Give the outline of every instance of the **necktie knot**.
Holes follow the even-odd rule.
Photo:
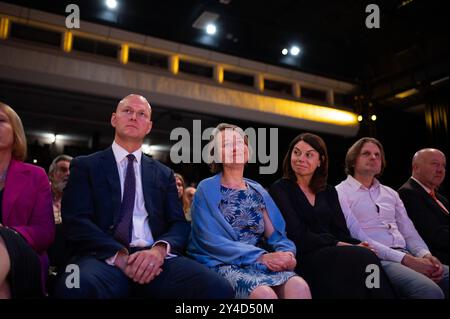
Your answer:
[[[133,154],[129,154],[126,156],[128,159],[128,163],[132,163],[134,161],[135,157]]]

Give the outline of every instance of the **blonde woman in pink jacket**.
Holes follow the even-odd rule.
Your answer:
[[[7,105],[0,102],[0,299],[9,298],[34,298],[43,296],[45,289],[45,279],[48,272],[48,259],[46,251],[54,238],[54,224],[50,186],[45,172],[42,168],[22,162],[26,159],[26,140],[21,120],[15,111]]]

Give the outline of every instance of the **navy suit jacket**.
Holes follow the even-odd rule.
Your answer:
[[[114,239],[113,234],[116,224],[120,221],[121,189],[118,171],[112,148],[111,147],[103,151],[73,159],[70,166],[70,176],[62,200],[62,216],[65,236],[68,242],[69,257],[89,255],[102,260],[115,255],[119,250],[123,249],[123,245]],[[142,184],[145,203],[145,207],[148,213],[148,221],[155,242],[159,240],[167,241],[171,246],[171,253],[180,254],[184,252],[190,231],[190,225],[185,219],[182,208],[181,202],[178,198],[174,175],[170,168],[144,155],[141,160]]]
[[[417,230],[429,247],[431,252],[444,264],[448,264],[449,260],[449,217],[442,209],[439,205],[417,182],[410,178],[398,191],[399,195],[403,201],[409,217],[413,222]],[[449,205],[448,200],[440,194],[435,194],[439,201],[449,210]]]

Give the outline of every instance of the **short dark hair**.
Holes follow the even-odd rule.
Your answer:
[[[345,171],[347,175],[354,176],[355,172],[355,166],[357,157],[360,155],[361,150],[366,143],[372,143],[378,146],[380,150],[381,160],[381,172],[374,177],[378,177],[381,176],[386,166],[386,162],[384,149],[381,143],[377,139],[370,137],[363,137],[357,141],[348,149],[345,160]]]
[[[313,175],[309,186],[315,194],[321,191],[326,189],[327,184],[328,172],[328,164],[329,160],[328,155],[326,144],[322,138],[314,134],[310,133],[302,133],[293,139],[290,144],[288,151],[285,156],[283,162],[283,178],[291,180],[295,182],[298,180],[292,168],[291,163],[291,158],[293,150],[295,146],[298,142],[303,141],[307,143],[319,153],[320,167],[317,167]]]

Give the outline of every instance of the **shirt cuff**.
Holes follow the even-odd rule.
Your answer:
[[[117,257],[118,253],[117,252],[114,256],[110,257],[105,260],[106,263],[111,266],[115,266],[115,264],[114,263]]]
[[[161,243],[167,244],[166,245],[166,259],[170,258],[177,257],[177,255],[173,254],[170,253],[171,249],[171,248],[170,244],[166,241],[162,240],[158,240],[160,241],[156,241],[152,246],[153,248],[156,244]]]
[[[431,252],[426,249],[421,249],[416,255],[416,257],[423,258],[425,255],[430,254],[431,256]]]
[[[392,249],[391,248],[388,254],[387,253],[386,259],[390,261],[401,263],[401,262],[406,254],[406,253]]]
[[[126,248],[122,248],[124,249],[118,251],[114,256],[110,257],[105,260],[106,263],[111,266],[115,266],[115,261],[119,253],[119,252],[123,252],[128,255],[129,253],[127,249]]]

